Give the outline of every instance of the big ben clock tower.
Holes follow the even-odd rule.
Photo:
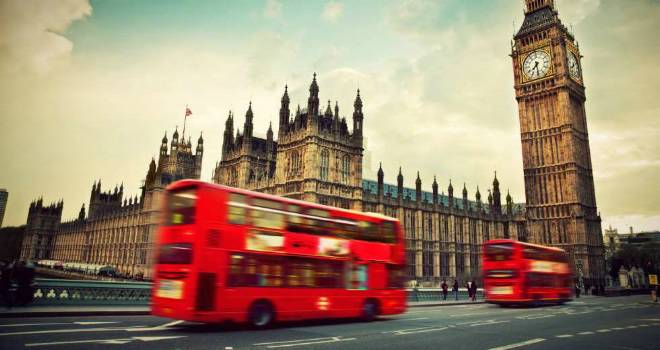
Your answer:
[[[574,37],[561,22],[553,0],[525,0],[525,20],[514,38],[512,53],[516,98],[518,102],[525,182],[527,227],[529,239],[536,243],[561,247],[570,253],[578,276],[591,285],[602,283],[605,275],[601,223],[596,205],[593,176],[585,110],[585,92],[580,51]]]

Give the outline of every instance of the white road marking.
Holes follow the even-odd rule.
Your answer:
[[[545,318],[554,317],[557,315],[553,314],[549,314],[547,315],[543,315],[527,317],[517,317],[519,318],[523,318],[529,320]]]
[[[632,326],[628,326],[625,328],[629,329],[633,329],[639,327],[635,325],[630,325]]]
[[[327,337],[326,337],[324,338],[320,338],[304,339],[288,341],[276,342],[266,343],[252,344],[255,346],[261,346],[265,345],[268,348],[276,348],[289,347],[309,345],[325,343],[330,343],[348,341],[355,340],[356,338]]]
[[[45,334],[66,333],[89,332],[95,332],[112,331],[125,330],[122,328],[84,328],[82,329],[59,329],[53,330],[33,331],[29,331],[6,333],[0,333],[0,336],[20,335],[39,334]]]
[[[137,340],[145,342],[156,341],[160,340],[182,338],[187,336],[163,336],[161,337],[136,337],[126,338],[104,339],[83,340],[77,341],[62,341],[58,342],[36,343],[29,343],[24,345],[27,347],[49,346],[54,345],[77,344],[91,343],[108,344],[125,344]]]
[[[493,348],[489,349],[490,350],[506,350],[538,343],[547,340],[543,338],[534,338],[536,339],[531,339],[526,341],[512,344]]]
[[[405,335],[423,333],[444,330],[450,328],[448,327],[442,327],[438,328],[431,328],[416,330],[412,331],[400,332],[395,332],[394,335]]]
[[[480,315],[493,314],[489,312],[485,312],[487,313],[473,313],[459,314],[449,315],[449,317],[456,317],[471,316]]]
[[[408,321],[421,320],[425,320],[430,318],[426,317],[420,317],[418,318],[411,318],[397,319],[397,321]]]
[[[641,319],[639,320],[648,321],[660,321],[660,319]]]
[[[611,332],[611,330],[609,329],[600,329],[595,332],[602,333]]]
[[[619,327],[613,327],[610,329],[615,330],[622,330],[625,328]]]
[[[580,335],[591,335],[595,333],[590,331],[587,331],[578,333]]]
[[[401,330],[387,331],[381,332],[382,334],[393,333],[397,333],[411,331],[419,330],[424,329],[428,329],[432,327],[428,326],[425,326],[427,327],[422,327],[406,329]],[[257,345],[256,343],[255,345]]]
[[[639,327],[647,327],[650,325],[646,324],[640,324]]]
[[[569,338],[574,336],[570,334],[565,334],[563,335],[558,335],[555,337],[560,338]]]
[[[470,327],[480,326],[487,325],[502,323],[507,323],[511,321],[507,320],[500,320],[502,321],[497,321],[487,322],[471,324]]]
[[[36,326],[40,326],[63,325],[68,325],[72,324],[83,325],[91,325],[108,324],[112,324],[121,323],[119,322],[106,321],[104,322],[63,322],[41,323],[35,323],[13,324],[6,324],[0,325],[0,327],[15,327]]]
[[[152,327],[130,328],[125,329],[126,331],[133,332],[155,331],[159,331],[168,329],[169,327],[174,326],[180,324],[184,322],[183,320],[177,320],[179,321],[174,321],[161,325]]]

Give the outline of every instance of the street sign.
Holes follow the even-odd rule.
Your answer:
[[[658,276],[655,274],[649,274],[649,284],[654,285],[658,285]]]

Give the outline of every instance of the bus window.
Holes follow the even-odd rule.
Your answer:
[[[358,236],[356,239],[368,241],[383,241],[382,237],[379,237],[379,226],[378,224],[365,221],[359,221],[358,226],[360,231]]]
[[[396,234],[395,227],[394,223],[390,222],[384,222],[381,224],[382,230],[382,238],[385,243],[395,243],[396,241]]]
[[[176,243],[172,244],[165,244],[161,245],[158,251],[158,264],[188,264],[192,263],[192,244],[188,243]]]
[[[389,264],[391,265],[387,265],[388,278],[387,285],[388,288],[397,289],[405,288],[406,277],[405,274],[405,267],[398,265],[393,265]]]
[[[167,214],[166,225],[181,225],[194,223],[195,219],[195,215],[196,201],[197,197],[195,188],[187,188],[185,189],[170,191],[167,200]]]
[[[261,199],[253,199],[252,222],[254,226],[262,228],[275,229],[284,229],[285,223],[285,216],[281,209],[280,203],[273,201]]]
[[[485,259],[489,261],[501,261],[508,260],[512,259],[513,255],[513,245],[509,243],[503,243],[499,244],[490,244],[486,245],[485,250]]]
[[[241,225],[246,224],[248,211],[247,204],[247,196],[239,194],[233,193],[229,193],[228,212],[228,219],[229,223],[233,224],[237,224]]]

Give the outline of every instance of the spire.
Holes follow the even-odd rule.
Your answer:
[[[248,142],[248,140],[252,137],[253,133],[253,112],[251,106],[251,102],[250,100],[248,109],[245,116],[244,131],[244,142]]]
[[[382,167],[382,162],[379,163],[379,168],[377,174],[379,183],[380,182],[382,182],[384,175],[384,173]]]
[[[319,97],[318,99],[319,88],[316,79],[316,73],[314,73],[312,82],[309,89],[310,95],[308,99],[308,107],[309,123],[319,114]]]
[[[466,186],[466,184],[464,181],[464,187],[462,191],[463,198],[466,199],[467,199],[468,193]]]
[[[357,89],[357,95],[354,103],[353,124],[353,133],[361,140],[363,132],[363,124],[364,116],[362,110],[363,104],[360,95],[360,91],[361,90]]]
[[[332,113],[331,102],[332,101],[328,100],[328,104],[325,112],[325,116],[328,117],[332,117]]]
[[[481,201],[481,195],[479,190],[479,186],[477,186],[477,188],[476,192],[475,197],[478,203],[479,202]]]
[[[339,117],[339,112],[338,101],[335,101],[334,116],[337,120]]]
[[[173,143],[174,143],[176,139],[178,142],[179,135],[178,130],[178,126],[176,126],[175,129],[175,131],[173,135]]]
[[[162,140],[162,144],[166,144],[168,141],[167,136],[167,132],[166,130],[164,136]]]
[[[283,134],[287,129],[288,120],[290,113],[289,105],[290,101],[288,93],[288,85],[285,85],[285,90],[281,100],[281,104],[279,118],[279,128],[278,133]]]
[[[438,200],[438,185],[437,180],[435,175],[434,174],[434,179],[432,184],[433,196],[433,203],[436,204],[437,204]]]
[[[448,192],[448,196],[452,198],[453,198],[453,187],[451,179],[449,181]]]
[[[416,183],[415,181],[416,187],[416,192],[421,193],[421,186],[422,184],[419,171],[417,173]]]
[[[397,183],[399,187],[403,187],[403,180],[402,169],[400,166],[399,171],[397,178]]]

